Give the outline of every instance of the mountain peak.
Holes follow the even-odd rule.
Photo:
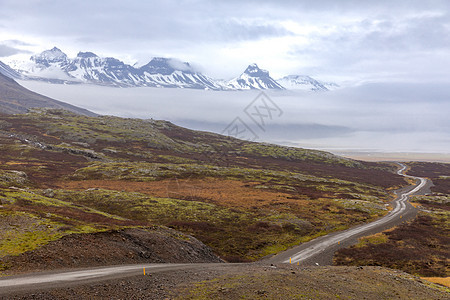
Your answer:
[[[259,68],[257,64],[255,63],[251,64],[250,64],[244,72],[244,74],[246,74],[252,77],[265,77],[269,76],[269,72],[265,70]]]
[[[176,71],[181,71],[189,73],[195,73],[189,63],[185,62],[179,61],[175,59],[160,57],[154,57],[149,63],[141,67],[141,69],[151,74],[158,74],[169,75]]]
[[[77,55],[78,58],[85,58],[98,57],[97,55],[92,52],[79,52]]]
[[[229,81],[226,87],[233,89],[285,89],[281,86],[275,80],[271,78],[268,71],[259,68],[257,64],[253,63],[248,66],[244,72],[238,77]]]
[[[32,56],[31,59],[37,63],[44,64],[46,64],[54,62],[61,62],[67,60],[67,55],[58,48],[56,47],[51,48],[53,49],[47,50],[46,50],[37,55]]]
[[[62,52],[58,47],[54,46],[51,50],[47,50],[47,51],[56,52]]]

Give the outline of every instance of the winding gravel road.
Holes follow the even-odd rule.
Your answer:
[[[362,225],[343,231],[330,234],[313,240],[271,257],[258,262],[263,264],[272,263],[297,263],[303,265],[330,265],[334,252],[340,248],[349,246],[356,243],[359,237],[376,233],[397,225],[406,220],[415,216],[416,211],[407,201],[409,196],[420,191],[428,184],[426,179],[407,175],[403,173],[406,169],[405,165],[399,163],[401,168],[397,174],[419,181],[417,185],[402,189],[394,203],[394,208],[385,216],[373,222]],[[31,274],[23,276],[16,276],[0,279],[0,295],[20,291],[26,291],[46,287],[68,286],[76,284],[97,282],[112,279],[123,278],[142,274],[144,268],[150,273],[171,272],[189,269],[217,267],[217,264],[146,264],[114,266],[62,272],[51,272]]]
[[[332,257],[336,250],[355,244],[360,237],[370,235],[379,232],[397,225],[404,221],[409,219],[415,216],[416,212],[415,208],[407,202],[409,196],[418,192],[427,185],[427,179],[403,174],[407,167],[399,162],[400,168],[397,173],[402,176],[416,180],[418,183],[416,186],[410,187],[406,190],[402,189],[394,202],[394,208],[385,216],[373,222],[354,227],[347,230],[334,233],[318,238],[283,252],[268,259],[267,261],[273,263],[300,263],[303,265],[326,265],[331,264]]]

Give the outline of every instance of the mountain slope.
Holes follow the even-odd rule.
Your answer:
[[[96,116],[96,114],[87,110],[59,101],[41,95],[24,88],[12,79],[0,73],[0,112],[8,114],[26,113],[31,108],[41,107],[63,109],[82,115],[89,116]]]
[[[325,87],[325,85],[320,82],[309,76],[303,75],[289,75],[284,77],[277,80],[277,84],[278,83],[282,86],[287,89],[301,90],[310,91],[325,91],[329,90]]]
[[[179,62],[177,60],[159,57],[155,57],[147,64],[138,69],[145,83],[151,83],[158,87],[179,87],[184,88],[207,89],[219,90],[223,88],[211,78],[197,72],[186,62]]]
[[[247,68],[240,76],[229,81],[226,86],[231,89],[263,89],[261,90],[268,89],[276,89],[281,90],[285,88],[283,87],[272,78],[270,76],[268,71],[260,69],[256,64],[250,64]]]
[[[0,61],[0,74],[2,74],[10,78],[17,79],[21,79],[22,77],[20,73],[14,70],[6,64]]]
[[[276,80],[282,86],[287,89],[295,90],[316,91],[324,91],[335,90],[340,86],[331,82],[322,82],[315,79],[309,76],[305,75],[289,75],[282,78]]]

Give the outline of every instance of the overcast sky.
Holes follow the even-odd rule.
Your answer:
[[[128,1],[104,0],[90,1],[0,0],[0,61],[19,55],[27,56],[57,46],[71,56],[75,56],[78,51],[92,51],[101,56],[113,56],[130,63],[145,63],[155,56],[173,57],[188,61],[209,76],[226,79],[239,75],[248,64],[256,62],[261,67],[269,70],[275,78],[289,74],[305,74],[339,82],[381,81],[416,82],[450,81],[450,1],[416,0],[339,1],[333,0],[294,0],[290,1],[268,0],[231,0],[223,1],[201,0]]]

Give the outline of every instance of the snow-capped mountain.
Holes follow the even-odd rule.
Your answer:
[[[195,71],[188,62],[182,62],[172,59],[157,57],[152,59],[149,63],[139,68],[142,76],[146,82],[152,82],[158,87],[176,87],[187,88],[206,89],[219,90],[224,88],[213,79]]]
[[[170,58],[155,57],[149,63],[139,66],[132,66],[112,57],[101,57],[91,52],[79,52],[75,58],[69,58],[60,48],[55,47],[33,56],[27,61],[7,60],[8,65],[0,62],[0,72],[8,77],[25,80],[37,80],[61,84],[87,83],[99,85],[122,87],[151,87],[184,88],[216,90],[283,89],[303,89],[315,91],[330,89],[338,85],[319,82],[310,77],[293,75],[287,76],[277,81],[270,77],[269,72],[261,69],[255,64],[250,65],[240,76],[228,81],[213,79],[195,70],[189,63]]]
[[[289,75],[284,77],[277,80],[280,85],[287,89],[295,90],[316,91],[326,91],[335,89],[339,87],[336,83],[327,83],[319,81],[309,76],[305,75]]]
[[[54,47],[30,58],[27,62],[12,61],[10,62],[18,71],[17,73],[22,75],[23,79],[36,80],[43,80],[54,83],[90,83],[94,84],[124,87],[144,86],[153,87],[173,87],[203,89],[214,89],[219,90],[224,88],[212,79],[202,74],[195,71],[188,63],[180,62],[174,59],[162,58],[155,58],[147,64],[139,68],[136,68],[117,59],[110,57],[103,58],[91,52],[79,52],[76,58],[71,59],[57,47]]]
[[[80,83],[81,80],[69,75],[66,71],[71,62],[71,61],[66,54],[56,47],[52,48],[52,49],[44,51],[40,54],[34,55],[27,61],[13,60],[8,61],[8,64],[17,72],[18,72],[23,80],[36,80],[54,83]]]
[[[136,69],[128,65],[117,59],[109,57],[105,58],[102,58],[91,52],[79,52],[76,58],[69,60],[69,63],[61,69],[71,77],[82,82],[99,84],[100,85],[125,86],[135,86],[140,80],[137,74],[138,73]]]
[[[260,69],[256,64],[250,64],[247,68],[240,76],[229,81],[226,86],[231,89],[238,89],[242,90],[249,89],[284,89],[284,87],[279,84],[272,78],[270,76],[268,71]]]
[[[52,64],[55,63],[59,64],[63,64],[67,63],[68,59],[67,55],[61,51],[61,50],[56,47],[55,47],[50,50],[46,50],[39,54],[31,57],[30,60],[34,62],[39,66],[43,68],[48,67]]]

